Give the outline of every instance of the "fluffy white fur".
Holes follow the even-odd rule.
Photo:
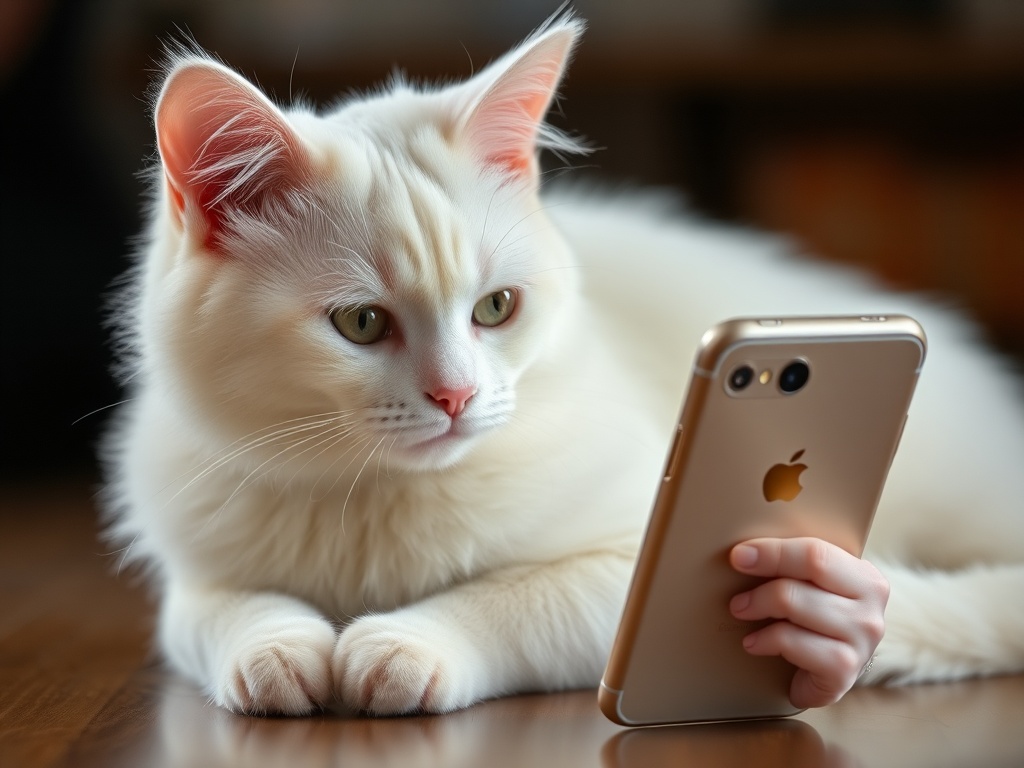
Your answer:
[[[597,685],[606,658],[697,341],[713,323],[734,315],[908,312],[924,323],[931,352],[868,548],[894,588],[872,678],[914,682],[1024,669],[1024,412],[1018,383],[962,319],[915,298],[884,293],[860,275],[793,258],[785,241],[676,216],[658,198],[538,194],[537,146],[571,149],[572,142],[541,124],[581,25],[563,18],[464,84],[426,91],[401,85],[319,115],[302,106],[282,111],[229,69],[200,56],[181,55],[171,66],[155,109],[161,164],[150,234],[122,322],[131,332],[133,397],[108,441],[113,529],[128,559],[150,565],[162,596],[158,641],[171,664],[207,689],[213,700],[236,711],[302,713],[334,701],[373,712],[446,711],[509,692]],[[380,307],[392,317],[392,334],[371,346],[353,345],[331,323],[333,309]],[[519,296],[512,319],[492,329],[471,322],[475,303],[506,288]],[[451,419],[430,394],[467,387],[476,391],[459,418]]]

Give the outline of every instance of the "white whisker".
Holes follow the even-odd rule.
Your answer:
[[[351,484],[342,507],[341,522],[341,529],[344,534],[344,528],[345,516],[350,498],[362,473],[372,457],[374,452],[382,445],[386,437],[382,437],[370,452],[357,473]]]
[[[478,253],[483,251],[483,244],[486,236],[489,219],[494,199],[498,192],[502,190],[502,187],[498,186],[493,190],[489,198],[484,217],[481,229],[480,238],[477,248]]]
[[[192,479],[174,493],[164,504],[169,504],[179,495],[206,477],[248,452],[274,443],[282,438],[286,439],[294,435],[314,430],[335,422],[344,416],[336,415],[329,418],[304,424],[294,424],[255,438],[239,445],[245,438],[235,441],[194,468],[180,475],[173,481],[164,486],[163,491],[192,472],[196,472]],[[250,436],[258,434],[279,425],[275,425],[252,432]],[[293,419],[278,424],[288,424],[302,419]],[[346,414],[352,411],[337,413]],[[317,417],[302,417],[308,419]],[[236,449],[230,450],[237,445]]]
[[[328,434],[331,430],[323,433],[324,439],[305,449],[293,457],[287,460],[281,467],[281,469],[292,461],[306,453],[320,446],[325,446],[310,457],[299,469],[294,472],[289,480],[284,487],[289,486],[293,480],[304,472],[306,468],[318,458],[338,444],[342,440],[349,436],[356,431],[356,425],[345,425],[348,429],[332,434]],[[317,482],[323,477],[326,470],[321,475]],[[331,467],[337,460],[330,465]]]
[[[126,399],[110,404],[101,407],[93,410],[74,420],[71,424],[71,426],[75,426],[80,422],[96,414],[127,403],[132,401],[136,398],[126,398]]]
[[[116,572],[119,577],[128,559],[130,551],[137,541],[141,533],[137,533],[128,544],[119,550],[115,550],[109,554],[121,553]]]
[[[346,451],[332,461],[330,465],[321,473],[318,479],[313,485],[310,490],[310,500],[315,502],[320,501],[327,497],[336,485],[338,481],[342,478],[358,456],[359,451],[372,441],[373,437],[365,437],[360,443],[351,445]],[[355,451],[355,455],[340,471],[334,474],[334,479],[330,486],[321,494],[317,494],[317,488],[325,477],[339,461]]]
[[[385,476],[387,479],[391,479],[390,470],[390,457],[391,451],[398,439],[397,435],[393,437],[393,438],[386,451],[382,451],[378,460],[377,481],[378,494],[381,492],[380,485],[380,476],[381,460],[383,460],[385,468]]]
[[[343,416],[336,416],[306,424],[293,425],[262,436],[243,445],[225,455],[211,457],[206,466],[183,487],[176,492],[165,504],[169,504],[176,497],[194,484],[247,451],[275,443],[282,439],[287,439],[314,430],[314,434],[292,440],[286,445],[249,472],[237,485],[228,497],[205,521],[195,536],[200,535],[254,479],[267,465],[276,461],[289,452],[294,450],[305,444],[323,437],[325,433],[332,433],[341,439],[352,430],[352,425],[344,421],[339,421]],[[310,450],[330,438],[325,438],[311,447],[303,450],[298,455]],[[251,434],[258,434],[274,427],[266,427]],[[337,412],[338,413],[350,413],[353,411]]]

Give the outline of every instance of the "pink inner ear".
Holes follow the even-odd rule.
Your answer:
[[[516,143],[506,151],[493,152],[488,157],[489,161],[504,168],[514,175],[521,176],[527,175],[533,172],[536,161],[536,133],[540,122],[547,110],[550,98],[542,94],[536,94],[521,101],[519,107],[528,116],[533,127],[528,136],[520,136],[520,141]]]
[[[164,87],[156,111],[157,139],[173,208],[185,226],[202,227],[201,240],[211,250],[216,252],[229,210],[256,207],[262,197],[297,183],[304,165],[304,154],[299,140],[290,129],[281,113],[254,88],[228,70],[209,62],[200,62],[184,66],[172,73]]]
[[[486,161],[499,166],[516,176],[531,175],[536,171],[537,138],[543,118],[552,100],[574,39],[571,31],[566,30],[548,35],[535,42],[496,79],[474,109],[467,124],[470,137],[480,149]]]
[[[165,180],[167,184],[172,203],[179,222],[184,214],[185,203],[183,194],[179,188],[174,184],[169,175],[165,171]]]

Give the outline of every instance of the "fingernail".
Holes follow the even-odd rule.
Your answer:
[[[748,608],[751,602],[751,597],[749,593],[742,593],[733,597],[730,606],[731,613],[739,613]]]
[[[757,638],[756,634],[751,634],[743,637],[742,643],[745,649],[749,650],[754,647],[757,642]]]
[[[733,549],[733,561],[736,566],[744,568],[751,568],[756,565],[758,558],[758,552],[756,548],[748,545],[739,545]]]

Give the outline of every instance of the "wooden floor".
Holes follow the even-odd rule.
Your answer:
[[[490,702],[449,716],[372,719],[328,715],[299,719],[237,717],[208,704],[197,689],[163,668],[150,652],[152,605],[127,576],[115,577],[116,561],[97,540],[95,515],[86,487],[73,483],[50,489],[5,489],[0,497],[0,767],[11,768],[44,767],[280,766],[284,768],[388,766],[461,768],[519,766],[645,766],[672,765],[826,767],[1024,767],[1024,676],[909,688],[856,690],[836,705],[783,721],[736,725],[624,730],[606,721],[597,709],[594,691],[516,697]]]

